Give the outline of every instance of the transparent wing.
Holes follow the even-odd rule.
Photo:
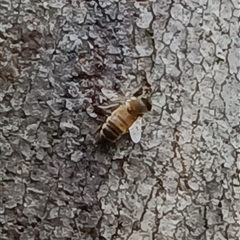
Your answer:
[[[138,118],[129,129],[129,133],[131,138],[134,143],[136,143],[140,142],[142,134],[142,117],[138,117]]]
[[[119,94],[117,91],[105,88],[102,88],[101,91],[104,96],[109,100],[109,104],[107,105],[98,105],[98,109],[99,108],[103,110],[112,110],[117,108],[117,107],[125,102],[125,98],[124,96]]]
[[[115,109],[121,104],[119,103],[113,103],[105,106],[103,105],[98,105],[97,107],[103,110],[110,110]]]
[[[121,97],[116,91],[105,88],[102,88],[101,91],[103,95],[107,98],[112,101],[118,101]]]

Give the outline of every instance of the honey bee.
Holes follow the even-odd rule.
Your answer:
[[[142,119],[143,115],[151,110],[152,106],[151,99],[149,94],[151,91],[148,85],[143,86],[137,91],[133,95],[133,96],[128,99],[122,104],[115,109],[103,125],[100,131],[100,142],[114,142],[118,140],[122,135],[129,131],[131,139],[134,143],[138,143],[141,139],[142,127]]]

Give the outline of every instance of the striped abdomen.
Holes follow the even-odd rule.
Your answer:
[[[139,116],[134,116],[131,114],[129,112],[126,105],[121,105],[107,118],[106,122],[103,126],[100,133],[102,140],[106,140],[110,142],[112,142],[118,139],[121,135],[125,133],[134,122],[137,118]]]

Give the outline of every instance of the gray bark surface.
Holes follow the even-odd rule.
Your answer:
[[[94,240],[226,240],[240,240],[240,41],[239,28],[240,10],[239,1],[189,0],[158,0],[146,3],[138,3],[132,0],[86,1],[66,0],[33,1],[1,0],[0,5],[0,175],[1,180],[0,227],[0,240]],[[98,105],[104,97],[101,92],[101,88],[133,90],[140,83],[137,74],[139,68],[144,68],[154,91],[152,112],[146,116],[141,143],[135,145],[126,137],[108,152],[103,152],[97,144],[94,132],[107,117],[95,113],[93,107]]]

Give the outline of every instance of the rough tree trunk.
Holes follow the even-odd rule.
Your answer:
[[[12,1],[2,0],[0,4],[0,127],[1,193],[0,218],[1,240],[45,240],[49,239],[102,240],[170,240],[174,239],[193,240],[236,240],[240,238],[240,125],[240,61],[239,19],[240,7],[237,0],[210,0],[188,1],[159,0],[147,3],[136,3],[132,0],[126,1],[113,0],[105,1],[55,1]],[[93,107],[98,105],[102,100],[101,88],[132,90],[140,83],[136,73],[143,67],[154,90],[153,98],[154,108],[146,118],[141,144],[135,145],[126,137],[107,153],[102,151],[97,144],[94,132],[106,117],[95,115]]]

